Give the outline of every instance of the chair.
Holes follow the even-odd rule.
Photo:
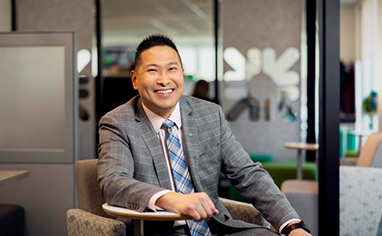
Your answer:
[[[97,181],[97,159],[90,160],[83,160],[75,162],[75,174],[77,189],[78,209],[69,209],[67,212],[67,220],[68,236],[99,235],[119,236],[126,235],[126,231],[129,227],[123,222],[114,218],[103,211],[102,206],[105,202],[102,196],[100,188]],[[269,227],[270,225],[254,207],[250,204],[221,198],[221,200],[232,216],[233,218],[255,224],[262,225]]]
[[[25,209],[22,207],[17,205],[11,204],[0,204],[0,234],[3,236],[21,236],[25,235]]]
[[[287,180],[282,183],[281,190],[286,196],[296,211],[304,221],[310,228],[314,236],[317,235],[318,229],[318,181],[294,180]],[[340,159],[340,166],[373,167],[382,168],[382,132],[374,133],[369,136],[360,152],[359,158],[344,158]],[[340,180],[341,185],[345,180]],[[348,178],[352,178],[350,174]],[[342,171],[343,168],[339,170]]]
[[[340,235],[370,235],[375,236],[382,235],[382,188],[380,187],[382,182],[382,168],[366,167],[342,166],[340,168]]]
[[[377,156],[382,156],[382,145],[380,145],[380,144],[382,140],[382,134],[381,132],[377,132],[370,135],[367,139],[361,150],[360,154],[358,158],[352,158],[354,157],[348,158],[341,158],[340,161],[340,165],[343,166],[355,166],[370,167],[368,166],[382,168],[382,158],[373,158]]]

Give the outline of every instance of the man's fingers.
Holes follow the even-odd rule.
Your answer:
[[[209,220],[212,216],[214,211],[214,207],[212,203],[212,208],[211,205],[208,203],[212,201],[204,201],[202,204],[204,210],[206,214],[204,218],[204,220]]]
[[[214,212],[215,208],[212,202],[206,194],[200,194],[197,201],[195,201],[192,207],[192,209],[196,211],[197,213],[193,214],[192,218],[197,222],[205,220],[209,220],[212,216]]]
[[[198,222],[202,221],[202,218],[200,214],[197,210],[195,210],[190,213],[190,217],[195,221]]]

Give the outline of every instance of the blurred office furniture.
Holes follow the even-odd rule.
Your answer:
[[[340,165],[348,165],[364,167],[375,167],[382,168],[382,132],[376,132],[368,136],[366,141],[361,150],[358,158],[344,158],[340,159]]]
[[[358,146],[358,153],[360,153],[362,147],[363,141],[363,137],[367,137],[373,133],[373,131],[369,130],[350,130],[349,133],[355,136],[358,136],[359,137]]]
[[[104,203],[102,206],[103,210],[112,216],[119,218],[125,218],[131,220],[134,230],[134,236],[144,236],[145,234],[144,225],[144,221],[168,221],[185,220],[192,219],[189,217],[183,216],[179,214],[172,212],[167,211],[149,212],[140,212],[132,210],[122,207],[114,206]]]
[[[302,156],[302,150],[309,151],[317,151],[319,147],[319,145],[318,144],[306,143],[285,143],[284,145],[286,148],[295,149],[298,151],[297,154],[297,179],[301,180],[302,178],[302,161],[303,163]]]
[[[274,160],[273,156],[269,153],[249,153],[249,155],[251,159],[254,162],[258,162],[256,161],[263,163],[272,162]]]
[[[382,168],[364,167],[357,167],[341,166],[340,169],[340,236],[352,235],[377,236],[382,235],[382,224],[381,220],[382,214],[382,190],[381,186],[382,180]]]
[[[0,234],[3,236],[25,236],[25,209],[21,206],[13,204],[0,204]],[[12,183],[16,181],[20,180],[29,176],[29,171],[0,171],[0,186]]]
[[[114,217],[107,214],[102,208],[102,206],[105,202],[102,196],[102,193],[97,181],[97,159],[90,160],[83,160],[75,162],[75,174],[77,189],[78,205],[78,209],[69,209],[67,212],[67,221],[68,235],[70,236],[97,235],[126,235],[127,225]],[[232,216],[233,218],[269,227],[270,225],[262,216],[251,204],[239,202],[221,198],[221,200]]]
[[[297,179],[297,162],[279,162],[273,161],[273,156],[268,153],[249,153],[250,157],[253,162],[261,162],[263,167],[270,175],[274,181],[277,186],[281,189],[281,186],[284,181],[290,179]],[[301,166],[302,179],[307,180],[314,180],[314,181],[318,179],[318,172],[315,163],[311,162],[304,162]],[[235,188],[232,184],[228,183],[229,189],[229,198],[233,200],[244,202],[250,203],[248,199],[240,195],[240,194]],[[223,181],[222,182],[226,180],[222,177]]]
[[[25,234],[25,211],[23,207],[21,206],[16,205],[12,204],[0,204],[0,234],[3,236],[24,236]]]
[[[67,211],[67,222],[68,234],[69,236],[76,235],[80,236],[81,235],[126,235],[126,226],[124,222],[117,220],[106,213],[102,208],[102,204],[105,203],[102,197],[102,193],[97,180],[97,159],[92,160],[87,160],[77,161],[75,164],[75,176],[77,192],[78,208],[80,209],[71,209]]]
[[[263,164],[263,168],[268,171],[268,172],[271,176],[278,187],[281,188],[282,183],[286,180],[291,179],[297,179],[297,175],[298,165],[296,162],[269,162]],[[316,167],[316,163],[312,162],[304,162],[301,166],[301,171],[302,179],[305,180],[317,180],[318,178],[318,171]]]
[[[282,183],[281,190],[286,196],[299,215],[303,218],[305,223],[309,226],[314,236],[318,228],[318,181],[294,180],[287,180]],[[382,133],[373,133],[366,141],[364,146],[361,151],[359,158],[344,158],[340,159],[340,187],[342,190],[341,184],[345,184],[349,181],[359,182],[361,177],[348,174],[342,174],[341,171],[345,172],[350,171],[342,167],[346,166],[382,168]],[[358,191],[373,191],[373,189],[365,190],[361,187]],[[368,186],[368,182],[364,181],[365,187]],[[341,179],[346,177],[351,179]]]
[[[12,171],[0,170],[0,186],[7,184],[20,180],[29,176],[29,171],[25,170],[21,171]]]
[[[340,127],[340,143],[339,141],[340,146],[340,150],[339,156],[340,158],[345,157],[358,157],[359,155],[358,151],[356,148],[356,136],[350,133],[355,129],[345,126],[342,127]]]

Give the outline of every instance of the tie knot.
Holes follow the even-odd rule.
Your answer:
[[[173,121],[169,120],[165,120],[162,125],[162,129],[163,127],[167,132],[167,130],[171,132],[169,133],[171,133],[173,126],[174,128],[175,123]]]

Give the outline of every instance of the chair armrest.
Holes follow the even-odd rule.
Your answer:
[[[269,222],[266,221],[258,210],[252,205],[248,203],[241,202],[227,199],[223,198],[219,198],[230,213],[233,218],[237,220],[241,220],[246,222],[264,226],[268,227],[270,226]]]
[[[67,222],[68,236],[98,235],[115,236],[126,236],[126,224],[121,221],[113,219],[107,218],[93,214],[81,209],[69,209],[67,212]]]
[[[348,158],[344,157],[346,158],[341,158],[340,161],[340,166],[356,166],[357,164],[358,158]]]

